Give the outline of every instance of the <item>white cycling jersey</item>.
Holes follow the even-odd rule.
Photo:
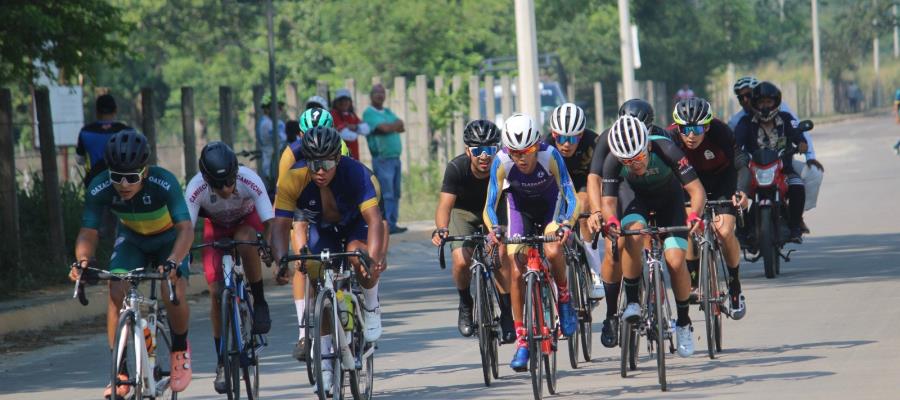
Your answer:
[[[225,227],[230,227],[240,222],[245,217],[256,210],[262,222],[272,219],[274,215],[272,204],[260,177],[252,170],[241,165],[237,173],[235,190],[229,198],[225,199],[221,198],[212,190],[199,173],[192,178],[187,187],[185,195],[192,223],[196,226],[197,220],[199,216],[208,218],[217,225]]]

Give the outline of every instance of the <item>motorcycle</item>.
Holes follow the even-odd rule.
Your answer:
[[[752,153],[749,165],[751,185],[748,195],[753,201],[749,213],[749,220],[753,225],[745,228],[744,235],[739,236],[745,259],[749,262],[754,262],[762,258],[766,277],[771,279],[780,274],[781,261],[789,262],[792,251],[783,252],[791,232],[788,227],[788,210],[786,199],[788,188],[787,177],[783,172],[783,164],[782,159],[785,154],[793,155],[797,150],[789,145],[787,149],[779,151],[761,148]],[[811,131],[814,125],[810,120],[799,121],[798,128],[802,132]]]

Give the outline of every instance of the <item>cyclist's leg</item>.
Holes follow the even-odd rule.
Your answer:
[[[136,239],[126,232],[124,228],[119,228],[119,235],[116,239],[110,261],[109,270],[115,272],[125,272],[147,264],[147,258],[138,245]],[[107,310],[107,324],[108,342],[111,350],[114,346],[115,336],[118,323],[119,313],[125,295],[128,289],[126,282],[109,280],[109,292]]]
[[[732,207],[722,207],[717,215],[713,225],[722,245],[723,258],[728,270],[728,290],[732,303],[732,317],[736,319],[742,318],[744,314],[744,301],[739,276],[740,264],[740,245],[735,235],[736,217],[733,215],[734,211]]]
[[[685,326],[690,324],[689,312],[689,300],[691,288],[691,279],[686,265],[685,258],[687,247],[687,233],[667,234],[663,242],[664,254],[671,278],[671,284],[677,308],[678,316],[677,326]],[[679,190],[673,190],[671,195],[659,197],[669,201],[659,200],[653,206],[657,212],[657,220],[658,226],[684,226],[687,216],[684,208],[683,191]]]
[[[524,270],[526,263],[524,259],[524,254],[521,250],[524,246],[511,244],[506,246],[505,256],[510,267],[510,282],[509,286],[511,307],[513,316],[513,323],[516,334],[516,352],[510,365],[515,371],[524,371],[528,361],[528,353],[524,323],[524,303],[525,297]],[[514,195],[506,194],[506,220],[508,224],[507,236],[526,235],[531,231],[531,219],[529,215],[520,211],[516,205],[517,202]]]
[[[627,236],[619,241],[624,244],[624,251],[620,248],[621,263],[626,301],[626,306],[622,317],[632,323],[638,322],[640,315],[640,305],[642,300],[639,295],[643,270],[642,253],[645,246],[645,239],[641,236]],[[649,209],[641,198],[628,188],[624,191],[620,191],[619,198],[624,216],[621,220],[623,229],[640,229],[646,226],[649,215]]]
[[[258,246],[241,245],[237,247],[241,258],[248,283],[253,299],[254,320],[253,325],[253,332],[263,334],[269,332],[271,324],[269,313],[269,308],[264,296],[263,284],[261,270],[261,261]],[[234,231],[233,238],[240,241],[255,241],[257,233],[262,233],[265,229],[257,213],[255,211],[244,217],[244,218]]]
[[[379,285],[380,273],[373,270],[368,273],[363,270],[360,260],[352,257],[350,261],[354,268],[357,276],[357,280],[362,288],[365,303],[364,307],[365,325],[364,336],[367,342],[374,342],[380,338],[382,333],[380,300],[378,295],[379,291]],[[369,227],[361,217],[354,225],[349,227],[338,235],[344,235],[347,243],[346,251],[350,252],[360,250],[368,253],[368,246],[367,242]]]
[[[298,340],[302,340],[305,335],[305,328],[303,320],[306,306],[306,295],[305,291],[306,283],[306,275],[302,273],[296,268],[290,268],[293,272],[292,281],[292,293],[296,311],[299,330],[299,336]],[[291,233],[291,245],[296,253],[310,242],[310,235],[315,233],[310,231],[309,224],[305,221],[295,219],[293,223],[293,229]]]
[[[161,292],[166,308],[171,330],[172,340],[172,352],[178,352],[187,350],[187,337],[189,325],[189,304],[185,297],[189,273],[189,256],[187,256],[179,263],[179,270],[182,276],[175,281],[174,288],[180,304],[174,305],[169,300],[168,285],[163,282]],[[151,257],[152,265],[160,265],[165,262],[171,253],[177,235],[174,229],[162,234],[157,235],[142,242],[142,247],[147,255]]]
[[[207,247],[202,249],[201,253],[205,277],[209,288],[211,302],[210,309],[210,317],[215,348],[217,355],[220,348],[221,316],[221,294],[222,286],[220,283],[224,280],[221,262],[222,252],[211,247]],[[209,219],[204,218],[203,242],[206,243],[219,239],[223,233],[221,228],[217,229]]]
[[[459,304],[458,329],[462,335],[468,337],[473,333],[472,324],[473,315],[472,311],[473,305],[473,298],[470,290],[471,274],[469,267],[472,257],[474,242],[451,242],[452,256],[453,263],[452,274],[459,296]],[[481,223],[481,219],[470,212],[458,209],[452,209],[450,219],[449,232],[452,236],[473,234]]]

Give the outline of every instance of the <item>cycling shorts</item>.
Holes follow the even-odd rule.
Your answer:
[[[258,233],[262,233],[264,229],[263,225],[256,211],[253,211],[232,227],[223,227],[218,225],[206,218],[204,220],[203,244],[218,240],[228,238],[232,238],[237,230],[244,226],[248,226]],[[222,265],[222,251],[211,247],[206,247],[202,249],[202,257],[205,276],[208,284],[224,280]]]
[[[678,183],[673,180],[668,188],[664,188],[652,195],[648,195],[634,192],[630,186],[620,186],[618,200],[623,210],[619,213],[623,229],[636,229],[629,226],[637,222],[646,227],[651,211],[655,212],[655,221],[657,227],[683,226],[687,218],[684,206],[684,200],[683,191]],[[676,248],[683,250],[687,250],[687,232],[663,235],[665,250]]]
[[[110,262],[110,271],[116,273],[124,273],[136,269],[150,266],[154,267],[164,264],[171,253],[176,241],[177,235],[176,229],[170,229],[156,235],[139,235],[131,232],[120,224],[118,228],[119,234],[115,242]],[[186,256],[180,264],[179,269],[183,277],[188,277],[190,273],[189,266],[189,256]]]

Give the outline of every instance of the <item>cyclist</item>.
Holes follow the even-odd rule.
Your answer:
[[[547,144],[557,149],[562,156],[576,191],[576,197],[579,205],[583,207],[588,204],[587,181],[593,154],[599,138],[596,132],[585,128],[586,120],[584,112],[581,108],[572,103],[566,103],[553,110],[550,117],[550,134],[545,140]],[[601,277],[601,257],[599,249],[595,249],[591,246],[585,246],[588,262],[593,272],[593,284],[590,297],[594,299],[600,299],[604,297],[604,290]],[[585,223],[580,227],[582,238],[590,238],[589,224]]]
[[[650,211],[655,211],[658,226],[662,227],[686,224],[691,227],[691,233],[702,232],[702,221],[700,217],[705,201],[705,191],[688,159],[675,143],[668,138],[649,134],[644,124],[636,118],[626,115],[620,117],[610,129],[608,140],[610,152],[603,165],[602,212],[605,224],[603,229],[612,240],[616,240],[620,232],[620,228],[639,229],[646,227]],[[689,314],[690,278],[685,265],[686,233],[667,235],[664,241],[664,254],[669,270],[676,302],[677,316],[676,327],[677,349],[680,356],[689,357],[694,351],[691,322]],[[639,322],[641,307],[638,295],[642,269],[641,255],[645,241],[641,236],[629,236],[624,239],[625,251],[622,264],[627,305],[621,317],[632,323]],[[682,197],[685,190],[690,196],[690,213],[686,215]],[[619,185],[624,180],[630,185]],[[617,215],[622,215],[621,223]]]
[[[382,216],[378,206],[377,180],[361,163],[347,156],[340,156],[341,140],[338,132],[332,128],[319,126],[305,132],[301,144],[301,157],[278,181],[275,208],[275,221],[272,227],[272,243],[274,257],[279,260],[288,253],[288,235],[297,209],[301,210],[309,224],[308,242],[299,243],[298,249],[308,246],[314,254],[324,250],[341,251],[346,241],[346,251],[362,250],[369,253],[373,262],[370,266],[371,276],[364,272],[358,259],[352,259],[365,299],[365,339],[369,342],[375,342],[382,334],[381,313],[378,297],[378,278],[386,267]],[[323,337],[322,352],[327,353],[331,351],[332,341],[330,336]],[[322,383],[327,391],[331,383],[330,374],[326,374]],[[279,283],[287,283],[281,277]]]
[[[202,149],[199,164],[199,172],[188,183],[185,196],[192,223],[196,226],[198,217],[204,216],[203,242],[207,243],[225,238],[243,241],[254,241],[257,233],[265,232],[275,214],[261,178],[252,169],[238,165],[236,154],[225,143],[216,141],[208,144]],[[203,249],[202,256],[205,275],[209,288],[211,302],[210,317],[215,347],[218,356],[214,388],[220,394],[226,392],[223,358],[218,352],[221,347],[220,331],[221,293],[224,278],[222,267],[222,251],[210,247]],[[239,245],[238,249],[253,299],[253,333],[261,334],[268,333],[271,325],[268,305],[264,296],[260,262],[257,247]]]
[[[442,237],[449,235],[468,235],[477,232],[483,224],[481,214],[484,209],[492,162],[499,149],[500,129],[492,122],[485,120],[477,120],[469,123],[464,130],[463,140],[467,148],[465,153],[458,156],[449,162],[445,170],[440,198],[435,217],[435,230],[432,235],[432,243],[436,246],[440,246]],[[451,242],[453,265],[453,276],[460,298],[458,324],[459,332],[467,338],[473,334],[473,300],[470,290],[471,274],[469,268],[475,243],[467,242]],[[501,342],[510,343],[515,340],[515,332],[510,311],[510,296],[508,292],[508,265],[502,264],[500,268],[496,268],[499,285],[502,334]]]
[[[799,152],[803,153],[807,151],[807,143],[805,137],[793,126],[791,114],[778,110],[781,103],[781,92],[774,84],[767,82],[760,82],[752,91],[751,107],[755,110],[753,117],[743,117],[735,129],[735,137],[737,145],[744,153],[751,154],[756,150],[762,147],[780,151],[786,149],[788,141],[795,144]],[[805,203],[805,194],[804,183],[799,174],[793,167],[793,154],[789,153],[782,156],[783,166],[783,173],[787,176],[788,190],[788,206],[790,235],[789,240],[798,243],[802,242],[802,219]],[[745,187],[745,183],[741,183],[739,187]]]
[[[189,305],[184,297],[188,272],[188,254],[193,238],[193,231],[190,217],[179,182],[172,173],[158,166],[149,166],[150,150],[146,137],[132,129],[125,129],[111,136],[106,145],[104,156],[108,169],[107,173],[95,176],[85,193],[85,206],[82,217],[82,226],[76,239],[75,254],[78,266],[73,266],[69,275],[73,281],[81,277],[81,268],[91,264],[98,244],[98,229],[104,208],[109,208],[119,218],[119,227],[109,267],[111,272],[126,272],[133,269],[152,265],[169,271],[169,277],[181,302],[177,306],[169,301],[167,284],[162,286],[163,297],[171,328],[171,367],[170,386],[173,392],[182,392],[191,381],[191,353],[187,338],[189,325]],[[121,281],[110,281],[107,311],[107,325],[108,343],[112,350],[120,310],[127,285]],[[121,385],[114,389],[107,386],[104,396],[126,397],[131,386]],[[128,380],[128,371],[123,368],[119,373],[119,379]]]
[[[534,234],[534,223],[541,225],[544,233],[561,232],[563,241],[568,239],[570,222],[577,213],[575,192],[562,158],[557,150],[540,141],[540,132],[530,116],[516,113],[507,119],[501,136],[504,148],[495,158],[492,164],[487,199],[484,210],[484,219],[491,231],[492,240],[496,242],[505,234],[510,237]],[[523,321],[524,293],[524,260],[516,255],[522,249],[522,245],[506,245],[506,265],[516,265],[511,269],[510,290],[514,322],[517,338],[517,349],[510,366],[514,371],[521,372],[527,370],[528,352]],[[544,244],[545,255],[551,264],[551,272],[559,290],[560,322],[564,336],[572,336],[577,326],[577,317],[570,301],[570,294],[567,286],[566,267],[561,241]],[[500,191],[506,191],[506,210],[508,226],[506,232],[501,228],[496,208],[500,201]]]
[[[713,116],[710,104],[704,99],[695,97],[679,101],[674,108],[673,117],[674,123],[669,127],[671,131],[676,132],[673,139],[680,147],[695,170],[709,198],[716,200],[732,199],[734,205],[746,209],[749,205],[749,200],[744,192],[737,192],[737,181],[738,169],[743,169],[746,174],[747,164],[736,164],[734,155],[736,151],[733,132],[726,124]],[[728,270],[729,280],[729,293],[731,300],[732,318],[739,320],[746,314],[745,298],[742,293],[739,277],[740,245],[735,234],[736,219],[734,208],[717,206],[714,226],[716,233],[723,245],[722,249]],[[696,299],[695,292],[698,285],[699,256],[692,245],[688,247],[687,267],[691,277],[692,297]]]
[[[601,343],[608,348],[616,346],[618,342],[618,333],[617,302],[621,288],[620,284],[622,277],[621,264],[613,260],[611,256],[611,241],[604,241],[605,251],[602,263],[602,279],[607,307],[606,316],[602,324],[601,333]],[[609,153],[609,146],[608,142],[609,132],[607,128],[600,136],[592,158],[590,171],[587,181],[587,188],[592,214],[588,221],[591,232],[599,232],[602,222],[602,206],[601,202],[602,194],[602,174],[603,164]],[[640,99],[630,99],[622,104],[618,111],[618,116],[629,115],[638,119],[648,126],[652,135],[666,135],[666,131],[653,123],[655,113],[652,107],[647,101]],[[622,186],[627,186],[628,182],[622,182]]]

